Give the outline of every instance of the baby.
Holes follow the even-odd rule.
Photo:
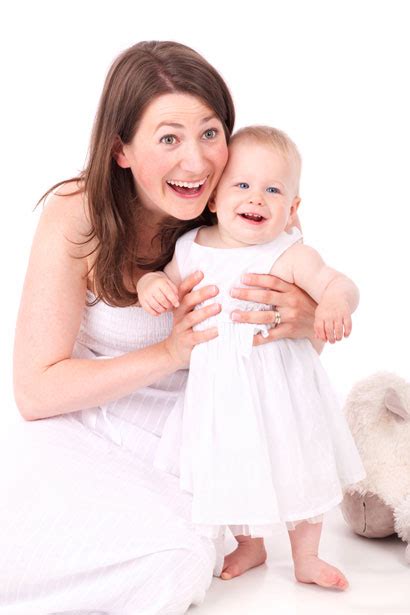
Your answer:
[[[317,338],[332,343],[351,333],[351,315],[358,303],[358,290],[350,279],[326,265],[314,249],[302,243],[301,232],[294,226],[299,204],[300,156],[294,143],[282,132],[270,127],[255,126],[240,130],[231,138],[229,162],[207,207],[217,215],[217,225],[193,229],[178,239],[173,258],[162,272],[149,273],[140,279],[137,289],[141,306],[155,316],[178,305],[178,284],[190,273],[200,269],[205,275],[198,287],[211,283],[218,285],[219,295],[205,303],[219,301],[222,310],[197,328],[218,327],[218,337],[193,348],[186,390],[168,418],[158,450],[156,466],[180,475],[181,488],[193,494],[192,519],[201,533],[217,539],[228,525],[239,543],[237,550],[226,558],[222,578],[228,579],[265,560],[266,556],[262,538],[271,534],[275,523],[285,523],[289,533],[296,580],[344,590],[349,584],[338,569],[318,558],[323,513],[342,501],[342,487],[363,479],[365,472],[350,432],[318,357],[309,340],[284,339],[253,347],[253,338],[256,333],[268,336],[267,326],[234,322],[230,315],[234,309],[272,309],[268,306],[238,300],[230,293],[246,273],[270,273],[305,290],[317,303],[314,327]]]

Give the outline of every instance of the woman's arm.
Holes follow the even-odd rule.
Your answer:
[[[145,386],[174,371],[188,366],[190,353],[194,345],[218,335],[215,330],[192,332],[192,326],[214,314],[219,306],[192,311],[195,304],[217,293],[208,287],[189,293],[200,278],[191,275],[181,286],[181,304],[174,316],[174,328],[169,338],[158,344],[111,359],[93,360],[70,358],[79,329],[86,296],[87,261],[85,255],[90,246],[77,247],[74,242],[83,241],[87,225],[81,195],[61,197],[56,195],[50,199],[42,214],[34,239],[17,322],[14,356],[14,384],[16,401],[22,415],[27,420],[45,418],[103,404],[126,395],[139,388]]]

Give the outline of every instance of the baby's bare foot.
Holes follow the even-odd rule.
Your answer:
[[[250,538],[247,540],[241,541],[236,549],[231,553],[225,557],[223,568],[221,575],[221,579],[228,580],[240,575],[252,568],[263,564],[266,560],[267,554],[265,548],[264,543],[262,538]]]
[[[327,588],[333,588],[341,590],[345,590],[349,585],[347,580],[340,570],[318,558],[317,556],[309,555],[307,556],[301,556],[295,559],[294,562],[295,577],[299,582],[308,583],[314,583]]]

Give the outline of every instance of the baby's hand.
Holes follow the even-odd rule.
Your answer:
[[[157,316],[169,310],[179,306],[178,289],[176,285],[162,272],[153,272],[145,275],[138,281],[137,286],[138,299],[142,308],[152,315]]]
[[[351,332],[352,328],[351,311],[349,305],[346,301],[334,301],[330,302],[328,301],[319,303],[315,313],[314,330],[317,337],[323,341],[333,343],[340,340],[344,337],[348,337]]]

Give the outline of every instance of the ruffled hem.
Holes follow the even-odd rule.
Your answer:
[[[300,515],[295,518],[289,518],[275,522],[256,524],[231,524],[227,525],[217,524],[206,524],[194,523],[194,528],[197,533],[213,540],[220,539],[224,534],[227,526],[234,536],[242,535],[246,536],[267,538],[274,535],[278,525],[285,524],[287,530],[292,531],[301,523],[305,521],[311,524],[323,523],[324,513],[332,509],[336,506],[340,504],[342,497],[337,497],[318,510],[310,512],[305,515]]]
[[[254,537],[265,537],[272,536],[274,532],[274,526],[272,525],[265,526],[249,525],[241,525],[237,526],[233,525],[228,527],[234,536],[242,535]],[[296,526],[303,522],[307,522],[311,524],[322,523],[324,515],[322,514],[317,516],[291,521],[285,521],[286,528],[290,531],[296,529]]]

